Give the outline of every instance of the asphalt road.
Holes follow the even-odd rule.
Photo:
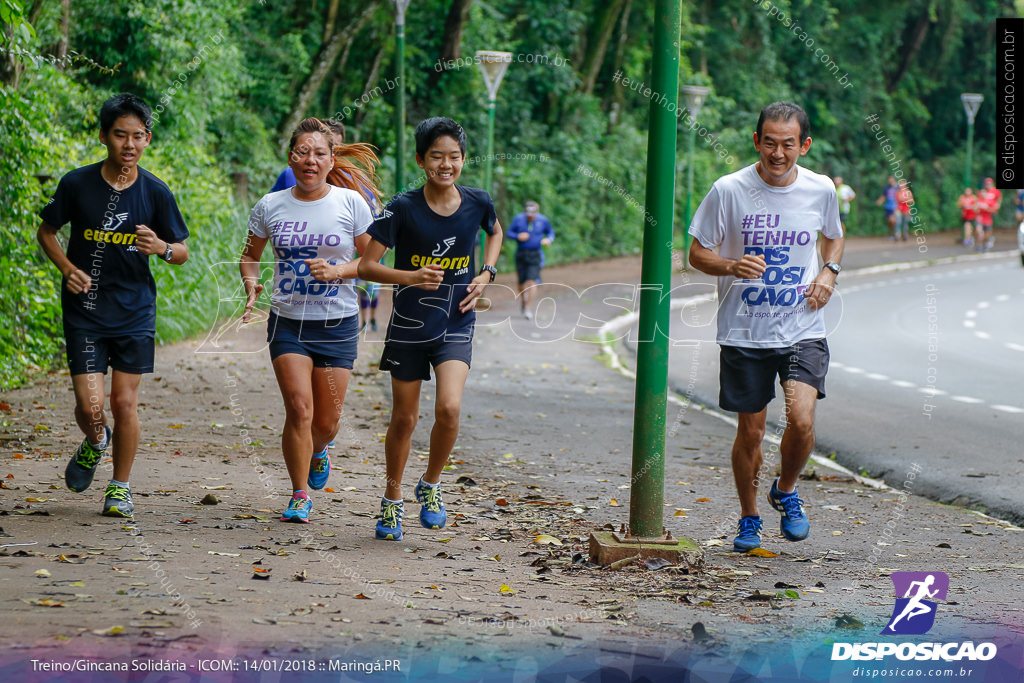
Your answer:
[[[1024,322],[1019,303],[1024,292],[1024,271],[1016,257],[934,266],[906,271],[847,276],[841,281],[841,296],[829,303],[827,318],[832,361],[827,383],[828,399],[818,403],[817,425],[818,453],[832,454],[844,465],[902,489],[911,469],[917,472],[908,489],[933,499],[983,510],[1018,523],[1024,522],[1024,452],[1019,441],[1024,429]],[[718,346],[714,344],[714,303],[708,302],[673,311],[670,383],[674,390],[710,407],[717,407]],[[780,434],[781,398],[769,408],[770,430]]]

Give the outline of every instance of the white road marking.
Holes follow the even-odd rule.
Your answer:
[[[875,380],[889,380],[890,378],[884,374],[876,373],[868,373],[866,376],[867,378]]]
[[[973,318],[977,316],[977,311],[973,310],[970,310],[965,313],[966,318]]]
[[[1009,295],[1005,294],[997,296],[995,300],[998,302],[1004,302],[1009,300]]]
[[[985,403],[982,399],[966,396],[952,396],[951,400],[969,404],[976,404]]]
[[[1008,342],[1003,345],[1010,349],[1024,352],[1024,346],[1014,343]]]
[[[998,404],[993,404],[991,407],[994,409],[1006,412],[1011,413],[1017,414],[1024,413],[1024,408],[1021,408],[1014,406]]]
[[[991,337],[990,333],[979,331],[975,331],[974,334],[977,337],[981,339],[990,339]]]
[[[853,374],[864,374],[865,370],[855,367],[848,367],[850,366],[842,368],[847,372]]]
[[[963,325],[968,328],[973,328],[977,325],[974,321],[970,320],[965,320],[964,322],[963,320]]]
[[[915,385],[911,382],[900,380],[894,380],[890,383],[894,386],[905,388],[913,388]]]
[[[977,304],[977,308],[981,309],[985,309],[989,307],[990,306],[990,302],[981,302]]]

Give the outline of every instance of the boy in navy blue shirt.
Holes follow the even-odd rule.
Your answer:
[[[426,172],[424,187],[395,196],[368,231],[372,239],[359,265],[360,279],[398,285],[379,369],[392,374],[393,408],[385,443],[387,481],[375,537],[386,540],[401,540],[403,515],[402,478],[418,416],[421,381],[430,379],[431,365],[437,376],[435,415],[427,469],[415,488],[416,500],[421,503],[420,522],[426,529],[444,528],[447,518],[440,491],[440,477],[458,435],[462,395],[471,362],[476,300],[495,276],[503,236],[488,192],[456,185],[466,157],[466,136],[461,126],[449,118],[435,117],[423,121],[415,130],[417,164]],[[483,267],[477,272],[473,259],[474,244],[480,228],[486,232]],[[395,249],[395,268],[378,263],[388,248]]]
[[[107,149],[106,160],[71,171],[62,178],[53,197],[40,214],[42,220],[37,235],[41,247],[63,276],[61,297],[63,325],[76,404],[74,417],[85,437],[65,470],[65,483],[70,490],[83,492],[91,485],[96,467],[112,442],[114,472],[104,496],[103,515],[132,517],[134,508],[128,480],[139,442],[138,389],[142,374],[153,371],[157,287],[150,271],[150,255],[179,266],[188,259],[188,250],[184,242],[189,234],[169,187],[137,164],[151,139],[152,116],[150,107],[132,94],[120,94],[106,101],[100,110],[100,139]],[[109,401],[116,428],[107,427],[103,408],[105,401],[105,376],[108,366],[113,368]],[[71,222],[66,255],[56,236],[62,225]]]

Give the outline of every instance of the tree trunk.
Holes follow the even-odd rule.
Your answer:
[[[628,26],[631,13],[632,0],[626,0],[622,13],[619,25],[619,34],[613,61],[613,68],[615,73],[620,72],[624,62],[625,50],[628,38]],[[611,134],[612,130],[620,121],[625,106],[624,87],[612,87],[610,91],[609,120],[608,133]]]
[[[63,59],[67,56],[69,41],[70,17],[70,0],[62,0],[61,31],[61,37],[58,43],[56,51],[56,56],[61,62],[59,67],[62,71],[64,67]]]
[[[905,76],[922,45],[929,29],[934,20],[935,0],[931,1],[924,9],[913,30],[909,41],[903,53],[899,67],[890,80],[886,88],[886,93],[891,94],[895,91],[903,77]]]
[[[280,130],[282,136],[281,145],[282,154],[287,151],[286,147],[291,132],[306,115],[316,95],[340,54],[344,51],[347,58],[347,52],[358,33],[369,20],[380,4],[379,0],[370,0],[359,15],[351,21],[345,22],[345,26],[340,32],[336,32],[323,47],[315,60],[311,71],[296,100],[293,110],[283,123]]]
[[[333,35],[337,17],[338,4],[338,0],[330,0],[328,9],[328,13],[321,42],[323,45],[327,44],[331,36]]]
[[[594,89],[616,21],[626,0],[613,0],[603,4],[593,28],[592,37],[587,42],[587,49],[580,72],[583,77],[579,89],[582,94],[591,94]]]
[[[439,54],[439,60],[442,65],[450,61],[458,59],[461,54],[461,38],[463,27],[467,19],[472,0],[453,0],[446,19]],[[435,68],[431,69],[428,77],[427,88],[428,93],[436,87],[445,71],[443,67],[439,70]]]
[[[382,46],[378,51],[371,66],[363,91],[365,93],[372,93],[379,76],[380,70],[383,57],[386,49]],[[359,110],[356,115],[354,124],[358,127],[364,119],[366,114],[366,106],[362,106]]]

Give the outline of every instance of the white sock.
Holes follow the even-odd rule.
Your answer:
[[[104,435],[102,441],[98,443],[94,444],[90,441],[90,443],[95,449],[100,451],[105,450],[109,443],[108,433],[106,429],[104,429]]]
[[[435,483],[432,484],[427,482],[421,477],[419,481],[419,484],[423,486],[431,488],[435,488],[439,486],[440,482],[439,481]]]
[[[385,497],[382,497],[382,502],[386,504],[403,504],[403,500],[391,500]]]
[[[110,483],[111,484],[124,488],[130,488],[129,486],[129,482],[127,481],[122,482],[111,478]]]

